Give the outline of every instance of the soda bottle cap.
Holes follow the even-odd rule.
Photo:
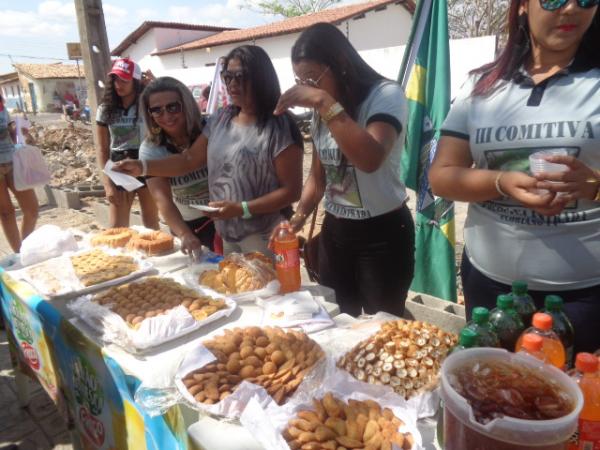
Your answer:
[[[473,309],[472,314],[472,321],[478,324],[482,324],[488,322],[490,313],[488,309],[484,307],[477,307]]]
[[[556,295],[549,295],[545,297],[545,308],[548,310],[556,311],[557,310],[562,310],[563,306],[563,300],[560,296]]]
[[[536,334],[532,333],[528,333],[524,335],[522,342],[522,347],[531,352],[538,352],[542,350],[543,344],[543,338]]]
[[[533,316],[532,323],[534,327],[543,330],[548,330],[552,329],[553,323],[553,319],[549,314],[543,313],[535,313]]]
[[[510,309],[514,307],[514,301],[512,296],[510,295],[499,295],[497,298],[497,307],[501,309],[502,310]]]
[[[465,328],[461,330],[459,337],[459,344],[463,346],[464,347],[472,347],[475,345],[477,337],[477,333],[470,329],[466,328]]]
[[[599,361],[597,357],[589,353],[582,352],[577,354],[576,359],[576,368],[581,372],[587,373],[588,372],[596,372],[598,369]]]
[[[523,295],[527,294],[528,286],[527,282],[522,280],[514,280],[512,284],[512,292],[519,295]]]

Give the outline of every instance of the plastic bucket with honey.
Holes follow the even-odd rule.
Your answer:
[[[444,450],[564,450],[567,441],[576,429],[578,416],[583,406],[583,397],[576,383],[563,372],[532,357],[522,354],[514,354],[502,349],[484,348],[473,348],[454,353],[445,360],[442,366],[441,394],[444,404]],[[496,411],[488,412],[502,402],[476,396],[492,393],[508,400],[505,408],[511,407],[512,402],[531,400],[531,396],[521,395],[517,380],[507,388],[498,387],[496,391],[480,389],[473,393],[477,384],[465,382],[471,374],[481,377],[481,384],[494,387],[494,370],[498,370],[498,379],[505,383],[507,378],[500,378],[520,373],[524,384],[531,389],[536,381],[545,383],[533,403],[532,408],[524,407],[516,413],[528,418],[525,412],[537,411],[537,407],[555,414],[555,418],[530,420],[512,417]],[[552,397],[545,392],[556,393],[556,403],[552,404]],[[471,395],[471,404],[464,398]],[[462,390],[464,396],[458,393],[464,387],[468,390]],[[557,403],[563,408],[558,409]]]

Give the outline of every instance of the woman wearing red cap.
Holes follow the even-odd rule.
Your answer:
[[[102,102],[98,107],[96,120],[99,144],[97,150],[98,163],[102,171],[109,158],[114,162],[126,159],[138,159],[139,150],[145,131],[142,114],[138,110],[138,100],[143,89],[141,68],[130,59],[119,59],[114,62],[112,69],[106,78],[104,96]],[[143,223],[147,228],[158,229],[158,209],[142,178],[143,187],[133,192],[128,192],[113,183],[107,176],[103,176],[103,182],[109,204],[109,227],[128,227],[131,206],[136,193],[140,202]]]

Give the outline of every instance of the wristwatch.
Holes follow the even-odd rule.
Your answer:
[[[327,124],[335,117],[342,113],[344,110],[343,106],[338,102],[335,102],[335,103],[331,105],[329,109],[321,116],[321,120],[326,124]]]

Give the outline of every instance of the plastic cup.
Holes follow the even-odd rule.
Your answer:
[[[578,417],[583,407],[583,396],[576,382],[563,372],[555,368],[527,355],[511,353],[503,349],[485,348],[473,348],[451,354],[443,363],[441,373],[441,396],[444,403],[444,450],[478,450],[482,449],[499,450],[564,450],[566,443],[577,427]],[[535,369],[543,368],[545,379],[556,383],[572,400],[574,407],[570,413],[560,418],[548,420],[524,420],[506,416],[494,419],[484,425],[476,421],[471,406],[450,384],[449,379],[456,369],[475,360],[484,361],[499,361]]]
[[[530,171],[534,176],[543,172],[548,173],[552,173],[563,172],[569,169],[565,164],[550,163],[545,159],[549,156],[567,156],[568,154],[567,150],[563,148],[557,148],[555,149],[542,150],[529,155],[529,163]],[[541,195],[547,194],[549,191],[545,189],[537,189],[537,193]]]

